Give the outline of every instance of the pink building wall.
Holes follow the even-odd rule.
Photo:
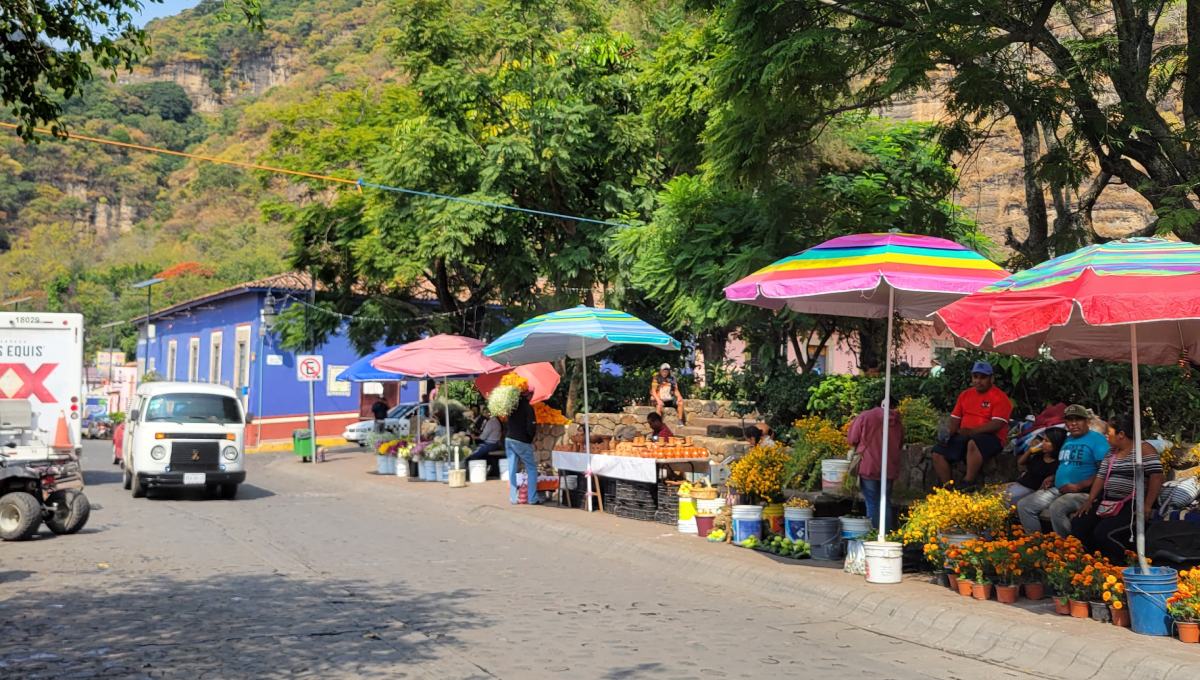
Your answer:
[[[904,323],[903,342],[894,355],[894,366],[906,362],[910,367],[926,369],[931,367],[935,351],[939,348],[954,348],[953,338],[948,333],[938,334],[930,322],[912,321]],[[856,375],[860,373],[858,365],[858,356],[850,339],[835,334],[825,348],[825,372]],[[746,359],[746,343],[736,336],[731,336],[726,345],[726,365],[738,368],[744,366]],[[794,351],[789,346],[788,353],[789,361],[798,363]]]

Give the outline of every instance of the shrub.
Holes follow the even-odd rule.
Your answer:
[[[906,397],[900,400],[897,410],[901,417],[904,428],[904,444],[926,444],[931,443],[936,439],[941,415],[928,398],[924,397]]]

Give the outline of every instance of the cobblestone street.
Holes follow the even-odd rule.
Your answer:
[[[567,543],[529,537],[464,520],[403,493],[380,494],[363,478],[363,492],[304,469],[289,455],[252,456],[248,481],[235,501],[208,500],[190,495],[134,500],[121,486],[104,444],[89,444],[85,456],[93,515],[83,534],[2,545],[0,617],[8,623],[0,648],[0,676],[18,678],[130,677],[230,678],[235,677],[639,678],[752,677],[861,678],[1020,678],[1032,676],[873,633],[762,593],[694,584],[687,573],[641,568],[629,560],[598,558]]]

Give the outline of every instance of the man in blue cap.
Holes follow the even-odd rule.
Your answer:
[[[952,477],[951,463],[966,460],[966,474],[961,487],[970,488],[978,485],[977,478],[984,462],[1002,451],[1007,440],[1012,404],[1008,396],[993,384],[993,368],[988,361],[977,361],[972,368],[972,387],[959,394],[951,415],[948,436],[933,446],[933,466],[942,486],[949,483]]]

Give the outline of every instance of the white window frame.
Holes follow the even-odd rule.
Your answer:
[[[223,335],[223,331],[213,331],[210,336],[210,352],[209,375],[209,382],[213,384],[222,384],[222,365]]]
[[[188,382],[199,382],[200,346],[200,338],[197,336],[189,338],[188,375]]]
[[[173,339],[168,341],[166,368],[166,379],[173,382],[176,378],[177,350],[177,340]]]
[[[348,367],[348,365],[326,365],[326,395],[332,397],[347,397],[352,396],[352,386],[350,382],[336,380]]]
[[[251,325],[243,325],[237,327],[235,331],[235,344],[234,365],[233,386],[239,398],[243,398],[244,406],[248,393],[248,389],[244,395],[241,388],[250,386],[251,366],[253,349],[251,341]]]

